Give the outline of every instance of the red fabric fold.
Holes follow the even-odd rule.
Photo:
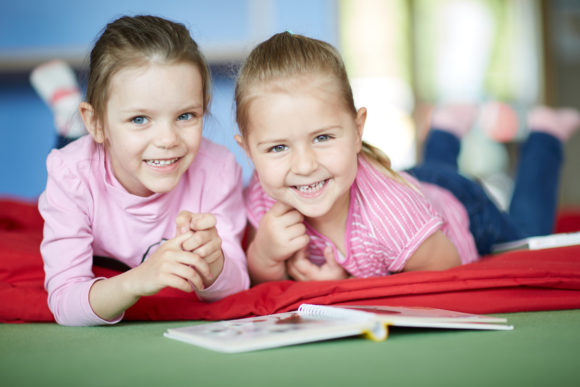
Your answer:
[[[427,306],[473,313],[496,313],[580,308],[580,245],[546,250],[512,252],[486,257],[479,262],[440,272],[412,272],[377,278],[316,282],[304,282],[284,281],[265,283],[213,303],[202,303],[193,295],[167,288],[155,296],[145,297],[127,311],[125,320],[220,320],[275,313],[296,309],[301,303]],[[34,204],[0,199],[0,322],[53,322],[53,318],[47,306],[47,294],[43,287],[44,277],[39,247],[42,236],[42,221]],[[95,267],[95,275],[111,276],[118,273],[108,269]]]

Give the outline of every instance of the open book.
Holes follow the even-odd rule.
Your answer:
[[[528,249],[532,250],[552,248],[566,246],[576,245],[580,244],[580,232],[573,232],[569,233],[560,233],[542,236],[531,237],[519,240],[492,245],[492,253],[497,253],[514,250],[524,249]]]
[[[302,304],[298,311],[190,326],[168,329],[163,336],[221,352],[243,352],[325,340],[358,335],[363,335],[375,341],[382,341],[387,338],[388,326],[459,329],[490,330],[510,330],[514,327],[506,324],[507,320],[503,318],[457,312],[439,309],[419,307],[361,306],[344,306],[340,307]]]

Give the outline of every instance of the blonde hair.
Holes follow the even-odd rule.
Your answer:
[[[108,24],[105,28],[96,42],[91,52],[86,97],[86,101],[93,107],[97,120],[102,121],[104,116],[110,81],[115,74],[124,68],[144,64],[153,61],[159,61],[165,63],[189,63],[195,65],[199,69],[202,79],[202,88],[204,103],[204,112],[206,112],[210,101],[211,79],[207,64],[197,45],[184,25],[154,16],[143,15],[134,17],[124,16]]]
[[[236,120],[242,137],[247,138],[249,106],[256,93],[268,83],[316,74],[326,77],[331,80],[341,98],[344,108],[354,116],[357,114],[352,91],[346,70],[340,54],[333,46],[323,41],[287,32],[276,34],[253,49],[246,60],[239,73],[236,84],[235,93]],[[386,175],[400,182],[407,184],[403,178],[391,168],[391,162],[388,156],[379,149],[363,141],[362,151],[364,156],[371,162],[381,168]]]

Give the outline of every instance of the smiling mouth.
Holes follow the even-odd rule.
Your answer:
[[[172,159],[152,160],[145,160],[146,163],[151,166],[158,167],[165,167],[171,165],[175,163],[180,159],[178,158],[174,158]]]
[[[314,193],[322,189],[324,186],[328,181],[328,179],[324,180],[322,180],[318,182],[308,185],[298,185],[292,186],[294,189],[302,193]]]

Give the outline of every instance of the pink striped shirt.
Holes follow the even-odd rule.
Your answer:
[[[350,203],[347,219],[345,241],[346,256],[342,255],[331,241],[306,223],[307,233],[310,237],[309,252],[310,260],[318,265],[325,262],[323,252],[326,245],[330,245],[334,248],[336,260],[352,275],[358,277],[380,276],[402,271],[407,261],[424,241],[437,230],[441,230],[457,248],[463,264],[478,260],[478,255],[473,237],[470,232],[468,215],[463,205],[448,191],[435,185],[419,182],[408,174],[400,174],[422,192],[420,193],[409,185],[402,184],[386,176],[361,157],[359,157],[358,172],[350,191]],[[252,225],[257,228],[262,217],[275,202],[262,189],[255,173],[245,191],[245,200],[249,219]]]

